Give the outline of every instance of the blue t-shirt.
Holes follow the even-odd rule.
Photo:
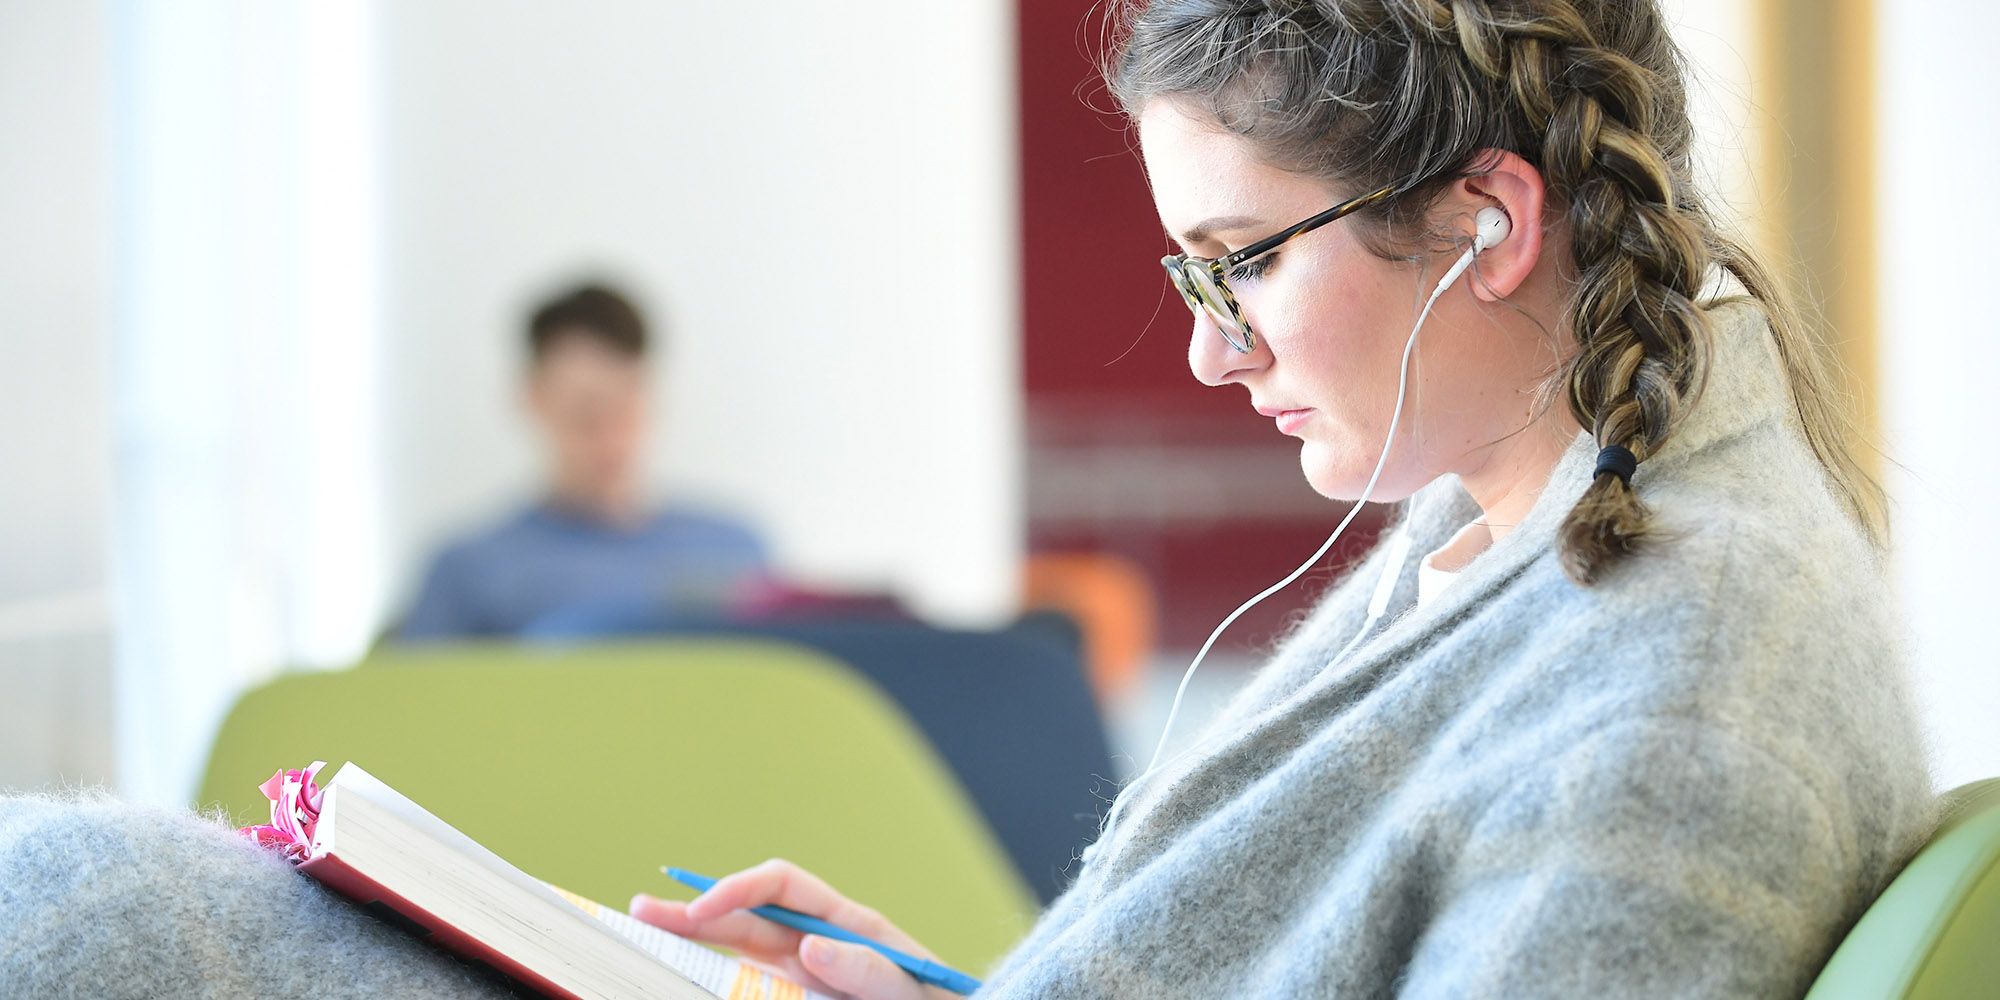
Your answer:
[[[645,608],[697,614],[719,612],[733,589],[762,573],[767,558],[761,542],[743,526],[720,518],[684,512],[665,512],[636,527],[615,526],[545,503],[531,507],[489,531],[450,544],[431,564],[417,602],[397,633],[404,640],[516,635],[551,615],[572,616],[580,612]]]

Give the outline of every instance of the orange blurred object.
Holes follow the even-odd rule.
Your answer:
[[[1156,642],[1157,602],[1148,576],[1131,559],[1103,552],[1044,552],[1030,555],[1025,564],[1023,604],[1027,610],[1051,609],[1068,614],[1081,629],[1091,685],[1101,704],[1114,703],[1131,693]]]

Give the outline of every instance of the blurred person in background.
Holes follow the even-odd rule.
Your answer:
[[[647,361],[651,345],[643,316],[623,295],[601,285],[585,285],[566,292],[536,308],[528,323],[525,404],[546,451],[548,481],[539,500],[496,525],[448,545],[431,563],[414,606],[396,633],[405,641],[516,635],[550,618],[572,619],[598,612],[709,614],[728,606],[736,592],[760,579],[767,561],[763,544],[748,528],[727,518],[678,508],[657,509],[646,503],[641,480],[649,401]]]

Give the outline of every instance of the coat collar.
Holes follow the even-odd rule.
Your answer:
[[[1779,420],[1798,426],[1787,374],[1760,304],[1742,297],[1724,300],[1707,308],[1712,334],[1711,368],[1703,390],[1665,447],[1639,466],[1632,483],[1642,497],[1661,484],[1699,474],[1696,456],[1752,429]],[[1579,433],[1553,469],[1547,485],[1520,525],[1470,562],[1434,605],[1439,615],[1450,615],[1481,598],[1485,592],[1522,571],[1535,557],[1554,550],[1561,523],[1593,479],[1598,448],[1588,431]],[[1412,560],[1445,544],[1459,529],[1484,513],[1455,475],[1447,475],[1410,496],[1402,528],[1410,533]],[[1390,606],[1400,608],[1415,603],[1416,573],[1406,568]]]

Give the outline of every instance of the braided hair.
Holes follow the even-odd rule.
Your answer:
[[[1699,296],[1717,266],[1734,275],[1770,318],[1808,440],[1856,519],[1880,547],[1882,492],[1850,455],[1848,424],[1797,313],[1754,258],[1716,226],[1693,181],[1693,129],[1687,109],[1684,62],[1652,0],[1115,0],[1106,19],[1113,33],[1104,70],[1113,98],[1133,117],[1154,97],[1173,97],[1249,140],[1270,162],[1289,170],[1370,189],[1393,184],[1407,189],[1358,218],[1371,250],[1389,259],[1409,257],[1395,233],[1424,233],[1432,204],[1455,180],[1485,172],[1481,150],[1511,151],[1537,166],[1567,224],[1576,282],[1561,316],[1578,347],[1540,394],[1545,403],[1561,398],[1601,448],[1621,447],[1640,463],[1659,452],[1703,389],[1714,338]],[[1626,475],[1601,470],[1563,522],[1558,540],[1563,570],[1582,586],[1651,539],[1650,514]]]

